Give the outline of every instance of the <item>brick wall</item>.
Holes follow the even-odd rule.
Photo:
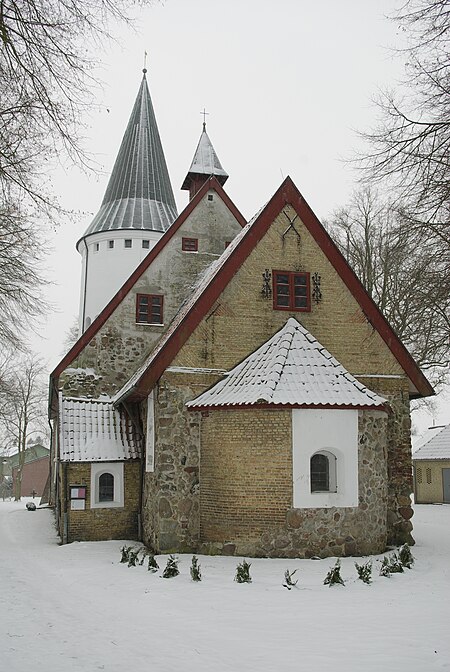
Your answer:
[[[276,525],[284,525],[287,510],[292,506],[292,437],[291,411],[287,410],[244,410],[240,411],[218,410],[201,419],[201,484],[200,495],[201,517],[201,542],[256,543],[267,528]]]
[[[61,513],[67,512],[67,529],[68,533],[67,542],[118,539],[138,539],[139,534],[138,525],[138,519],[140,503],[140,462],[124,462],[124,507],[90,509],[90,503],[91,467],[90,463],[63,463],[61,471],[61,484],[60,499]],[[87,490],[86,510],[70,510],[69,485],[86,485]],[[64,532],[63,528],[64,520],[62,515],[60,520],[59,529],[60,536],[63,537]],[[63,500],[67,497],[67,503]]]

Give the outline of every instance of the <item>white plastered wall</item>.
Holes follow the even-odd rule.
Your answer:
[[[293,466],[293,508],[358,507],[358,410],[306,409],[293,409],[292,414]],[[310,459],[317,451],[327,451],[336,456],[336,477],[337,485],[336,492],[311,492],[310,479]]]

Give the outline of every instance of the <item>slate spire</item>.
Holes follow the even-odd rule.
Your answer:
[[[140,229],[156,231],[164,233],[177,217],[177,211],[166,163],[159,134],[146,77],[147,71],[144,67],[142,81],[109,181],[100,209],[85,233],[85,236],[102,231],[125,229]]]
[[[189,190],[191,199],[203,185],[210,176],[214,175],[222,186],[225,183],[229,176],[223,169],[209,137],[206,131],[206,123],[203,121],[203,128],[197,148],[189,170],[181,188],[183,190]]]

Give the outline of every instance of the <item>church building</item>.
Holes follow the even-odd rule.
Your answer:
[[[181,189],[189,190],[190,202],[178,216],[145,73],[100,210],[76,246],[83,257],[79,339],[51,374],[49,409],[53,429],[52,494],[61,541],[117,539],[139,539],[155,553],[190,552],[272,557],[344,556],[382,553],[389,544],[412,543],[410,399],[432,395],[433,389],[347,263],[291,179],[287,177],[259,213],[247,223],[223,188],[228,177],[215,152],[205,126]]]

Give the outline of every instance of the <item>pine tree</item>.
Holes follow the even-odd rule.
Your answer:
[[[178,566],[179,560],[174,555],[170,555],[167,561],[166,566],[163,572],[163,578],[172,578],[179,575],[179,571]]]
[[[198,561],[198,558],[194,555],[192,558],[192,564],[191,562],[190,572],[192,580],[196,582],[201,580],[201,567]]]
[[[159,566],[153,554],[148,555],[148,564],[147,568],[149,572],[150,571],[154,573],[159,569]]]
[[[239,583],[251,583],[252,581],[250,574],[250,569],[251,563],[249,563],[245,560],[241,561],[243,562],[237,565],[235,578],[234,580]]]
[[[366,584],[370,584],[372,581],[371,575],[372,575],[372,561],[368,561],[361,565],[355,562],[355,567],[358,574],[358,578]]]
[[[335,565],[330,570],[327,574],[324,580],[324,585],[328,585],[331,586],[336,584],[345,585],[344,581],[341,576],[340,571],[340,561],[341,560],[337,559]]]
[[[414,558],[412,554],[409,546],[405,543],[400,549],[398,555],[400,561],[403,567],[410,569],[414,563]]]

